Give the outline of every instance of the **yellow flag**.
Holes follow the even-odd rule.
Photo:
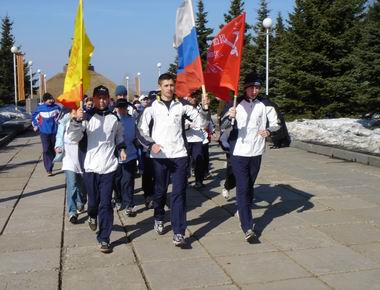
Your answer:
[[[83,0],[79,0],[79,4],[75,21],[74,36],[67,70],[64,85],[64,89],[63,94],[56,99],[65,106],[75,109],[79,107],[79,103],[83,97],[83,93],[88,90],[90,83],[90,75],[88,71],[88,67],[94,48],[85,31],[85,27],[83,17]]]

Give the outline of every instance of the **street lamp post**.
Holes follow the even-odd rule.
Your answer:
[[[159,61],[157,64],[158,72],[158,76],[162,75],[161,74],[161,67],[162,65]]]
[[[47,91],[47,83],[46,76],[48,75],[44,74],[44,93],[48,92]]]
[[[39,92],[40,104],[42,101],[42,91],[41,76],[41,71],[39,68],[37,71],[38,75],[38,79],[39,83],[38,82],[39,86]]]
[[[29,66],[30,82],[30,99],[33,99],[33,83],[32,85],[33,81],[32,68],[32,64],[33,64],[32,60],[29,60],[28,64]]]
[[[272,19],[270,18],[265,18],[263,21],[263,25],[266,30],[266,96],[270,95],[269,94],[269,29],[271,28],[272,24]]]
[[[18,110],[17,103],[17,80],[16,63],[16,55],[18,52],[18,48],[16,46],[12,46],[11,51],[13,54],[14,73],[14,85],[15,103],[16,111]]]
[[[136,93],[139,97],[141,93],[140,88],[140,79],[141,73],[139,72],[137,73],[136,82]]]
[[[129,87],[129,76],[126,76],[125,79],[126,79],[127,91],[127,97],[128,101],[130,101],[129,96],[129,90],[130,92]]]

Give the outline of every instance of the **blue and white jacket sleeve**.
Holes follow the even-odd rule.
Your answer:
[[[32,117],[32,126],[35,128],[39,128],[38,117],[39,119],[40,113],[40,106],[37,106],[36,110],[33,112]]]
[[[143,112],[141,116],[139,117],[137,126],[137,130],[136,135],[137,133],[137,138],[140,143],[145,149],[150,150],[153,145],[155,142],[151,136],[150,135],[150,129],[149,125],[153,118],[152,113],[152,107],[147,107]]]

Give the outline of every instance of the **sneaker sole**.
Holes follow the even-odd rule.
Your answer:
[[[163,235],[163,230],[161,231],[155,230],[155,232],[159,235]]]
[[[246,237],[245,236],[245,240],[248,242],[253,241],[255,239],[256,235],[254,234],[251,235]]]
[[[186,242],[177,242],[173,241],[173,244],[177,247],[181,247],[181,248],[185,246],[186,246]]]
[[[72,224],[76,224],[78,220],[76,219],[78,218],[73,217],[69,219],[69,222]]]
[[[99,251],[103,253],[111,253],[112,249],[111,251],[111,248],[107,249],[103,249],[99,247],[98,246]]]
[[[96,231],[97,227],[97,225],[93,225],[89,224],[89,228],[93,231]]]

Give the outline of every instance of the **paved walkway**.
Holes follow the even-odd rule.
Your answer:
[[[96,248],[95,237],[86,224],[86,215],[81,215],[77,225],[69,224],[65,215],[64,175],[59,171],[54,177],[47,178],[43,168],[39,138],[30,133],[19,137],[7,146],[0,149],[0,289],[200,289],[325,289],[380,289],[380,168],[351,163],[312,154],[292,148],[267,151],[255,191],[255,205],[253,211],[257,230],[261,231],[260,242],[251,245],[245,242],[239,227],[239,221],[234,215],[234,200],[225,201],[220,195],[224,169],[224,156],[216,145],[212,146],[213,178],[206,182],[207,187],[197,192],[190,186],[188,190],[188,234],[189,248],[181,250],[172,245],[170,227],[167,223],[166,234],[158,237],[152,230],[152,212],[143,208],[139,179],[137,183],[137,200],[139,204],[137,217],[129,218],[115,212],[115,223],[112,235],[113,253],[108,255],[100,253]]]

